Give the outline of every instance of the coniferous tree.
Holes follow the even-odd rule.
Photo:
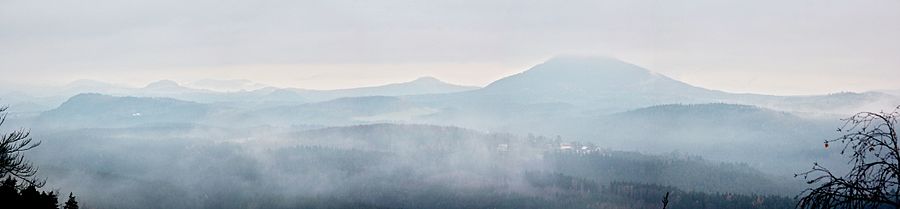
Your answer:
[[[24,208],[37,208],[38,204],[41,200],[41,193],[37,191],[37,187],[33,185],[28,185],[28,187],[19,192],[20,202],[19,200],[20,205]]]
[[[16,187],[17,183],[16,179],[15,179],[10,176],[5,179],[0,186],[0,203],[6,206],[17,207],[19,206],[20,198],[18,191]]]
[[[50,191],[52,192],[41,192],[41,194],[39,200],[36,204],[36,208],[45,209],[58,209],[58,195],[54,192]]]
[[[63,207],[63,209],[77,209],[79,208],[78,203],[76,200],[76,197],[72,194],[74,193],[70,193],[69,198],[65,203]]]
[[[36,188],[43,187],[44,181],[35,177],[37,168],[25,159],[23,152],[30,150],[40,145],[40,142],[33,142],[28,131],[21,129],[0,135],[0,178],[5,177],[7,178],[0,183],[0,208],[13,208],[58,209],[58,198],[56,192],[39,192]],[[6,107],[0,107],[0,126],[5,122],[6,116],[4,113],[7,109]],[[22,185],[17,184],[18,180],[22,180],[23,185],[29,185],[22,190]]]
[[[37,206],[41,199],[41,195],[37,190],[36,186],[34,185],[30,185],[20,192],[21,201],[19,202],[24,206],[25,206],[29,208],[32,208]]]

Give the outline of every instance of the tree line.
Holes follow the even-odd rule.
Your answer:
[[[30,136],[30,132],[24,129],[21,129],[0,135],[0,176],[5,178],[0,185],[0,204],[3,208],[24,209],[59,209],[58,194],[53,191],[48,192],[44,191],[38,191],[39,188],[44,186],[45,181],[36,176],[37,170],[35,166],[25,159],[23,152],[30,150],[40,145],[40,142],[35,142]],[[73,193],[69,193],[68,199],[62,206],[63,209],[78,209],[78,203]],[[8,107],[0,107],[0,128],[6,121],[7,115],[5,112]]]

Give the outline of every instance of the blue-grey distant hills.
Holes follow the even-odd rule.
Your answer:
[[[748,162],[767,171],[787,173],[821,155],[816,144],[833,135],[840,118],[859,110],[875,110],[891,108],[900,103],[899,97],[885,93],[871,92],[800,96],[778,96],[754,94],[738,94],[700,88],[616,59],[601,57],[559,57],[481,88],[451,85],[432,78],[424,78],[409,82],[372,87],[337,90],[309,90],[266,87],[251,91],[221,92],[186,87],[170,81],[160,81],[141,88],[119,89],[109,94],[80,94],[69,99],[57,108],[42,113],[34,119],[38,126],[87,128],[157,126],[164,124],[194,124],[216,127],[269,127],[280,128],[361,125],[377,123],[426,124],[526,135],[558,136],[575,141],[589,142],[615,149],[661,153],[675,150],[729,161]],[[96,83],[85,83],[85,87],[104,88]]]
[[[836,137],[834,128],[840,125],[840,121],[835,118],[826,119],[801,116],[792,113],[745,105],[713,103],[711,104],[694,104],[686,105],[676,104],[653,106],[589,119],[572,128],[573,132],[579,131],[587,139],[610,146],[628,150],[640,150],[654,152],[677,150],[693,153],[701,153],[708,158],[730,161],[751,162],[760,167],[788,173],[799,167],[805,166],[811,161],[792,161],[784,159],[802,159],[813,160],[811,156],[822,153],[822,147],[818,146],[823,139]]]
[[[167,97],[200,102],[244,102],[248,100],[256,100],[290,102],[296,103],[317,102],[346,97],[381,96],[396,96],[430,94],[461,92],[476,89],[476,87],[457,85],[444,82],[432,77],[422,77],[412,81],[376,86],[355,88],[328,90],[316,90],[288,88],[265,87],[257,89],[222,92],[205,89],[190,88],[170,80],[164,80],[153,82],[142,88],[135,88],[128,90],[119,90],[110,94],[117,95]],[[103,89],[98,89],[98,93],[104,93]]]
[[[520,73],[500,79],[482,88],[452,85],[428,76],[409,82],[370,87],[333,90],[310,90],[267,87],[251,91],[221,92],[185,87],[173,81],[158,81],[141,88],[121,88],[97,82],[81,81],[71,88],[95,90],[113,97],[126,97],[131,99],[120,101],[108,101],[103,105],[116,106],[138,106],[144,103],[153,103],[162,98],[168,98],[205,105],[211,108],[230,109],[232,113],[211,115],[206,121],[240,118],[258,125],[270,125],[325,124],[334,125],[382,122],[424,123],[503,131],[519,132],[527,130],[538,132],[565,133],[556,127],[571,127],[568,122],[583,121],[640,108],[671,104],[695,104],[718,103],[747,105],[804,116],[833,118],[860,110],[889,108],[900,102],[897,96],[876,92],[856,93],[848,92],[823,95],[799,96],[778,96],[754,94],[737,94],[701,88],[652,72],[642,67],[607,57],[580,57],[569,56],[554,58]],[[51,112],[66,112],[74,106],[93,107],[82,103],[92,103],[91,99],[103,99],[98,95],[74,97]],[[156,99],[141,100],[136,97],[148,97]]]
[[[429,113],[427,108],[398,97],[382,96],[367,96],[363,97],[346,97],[327,101],[294,105],[285,105],[249,111],[238,116],[243,120],[259,124],[294,125],[341,125],[358,124],[374,122],[394,122],[411,121],[415,115]]]
[[[249,196],[227,196],[256,200],[269,191],[291,191],[295,188],[333,187],[353,189],[342,194],[391,194],[411,188],[437,188],[430,185],[469,185],[480,190],[458,190],[480,195],[482,188],[510,188],[533,171],[569,178],[559,182],[570,184],[576,179],[601,183],[632,182],[673,186],[690,191],[753,194],[794,195],[802,186],[792,175],[809,167],[814,160],[823,165],[845,165],[835,150],[828,150],[820,143],[837,136],[838,119],[863,110],[889,110],[900,103],[900,99],[890,91],[797,96],[783,96],[732,93],[698,87],[611,57],[556,57],[517,74],[505,77],[481,88],[455,85],[428,77],[402,83],[352,89],[318,90],[266,87],[247,81],[208,81],[184,84],[166,80],[154,82],[142,87],[128,87],[86,80],[76,82],[60,90],[35,96],[20,92],[0,93],[14,96],[13,105],[34,105],[29,114],[11,114],[12,124],[33,128],[36,138],[48,143],[36,150],[35,160],[56,179],[90,195],[114,192],[143,194],[103,201],[112,208],[146,207],[145,202],[186,202],[207,197],[198,194],[221,191],[262,191]],[[106,184],[84,184],[102,178]],[[230,92],[210,89],[238,89]],[[182,182],[196,182],[184,188]],[[572,193],[557,196],[585,195]]]
[[[161,97],[203,103],[224,104],[249,108],[263,108],[284,105],[294,105],[315,102],[321,102],[346,97],[387,96],[397,96],[451,93],[477,89],[478,87],[458,85],[444,82],[432,77],[422,77],[412,81],[367,87],[329,90],[316,90],[272,87],[246,80],[215,80],[207,79],[188,83],[184,85],[171,80],[163,80],[152,82],[142,87],[132,87],[92,80],[79,80],[58,88],[40,88],[39,93],[12,91],[4,92],[0,90],[0,100],[15,106],[11,112],[30,112],[45,111],[58,106],[71,97],[86,93],[95,93],[113,96],[150,97]]]
[[[700,103],[717,102],[730,95],[723,92],[699,88],[650,71],[641,67],[612,58],[604,57],[556,57],[523,72],[500,79],[483,88],[476,90],[449,94],[412,96],[408,99],[446,110],[429,117],[437,122],[449,119],[469,119],[469,115],[480,117],[471,121],[476,123],[497,120],[512,120],[518,122],[527,122],[533,119],[545,120],[560,117],[564,118],[606,114],[655,105],[677,103]],[[491,125],[497,123],[487,122],[482,125]]]
[[[650,71],[641,67],[612,58],[602,57],[558,57],[536,66],[526,71],[496,81],[482,89],[471,94],[479,96],[511,98],[513,102],[530,103],[549,103],[560,102],[581,105],[635,104],[661,102],[684,101],[721,97],[724,93],[693,86]],[[619,101],[609,101],[616,98]]]
[[[481,89],[446,95],[425,95],[414,99],[437,104],[454,104],[446,106],[474,106],[473,109],[491,109],[492,105],[504,109],[532,109],[539,111],[546,107],[558,108],[571,107],[577,114],[592,113],[609,113],[662,104],[685,103],[691,104],[716,102],[746,104],[787,111],[841,113],[854,111],[870,105],[888,105],[900,101],[896,96],[875,92],[857,93],[847,92],[824,95],[796,96],[779,96],[755,94],[739,94],[701,88],[650,71],[642,67],[613,58],[603,57],[580,57],[569,56],[553,58],[521,73],[500,79]]]
[[[121,97],[90,93],[75,95],[55,109],[41,113],[36,120],[42,127],[63,128],[126,127],[151,124],[187,123],[195,123],[205,119],[214,109],[211,105],[168,98],[138,97]]]
[[[345,89],[329,90],[301,90],[300,93],[314,100],[320,101],[344,97],[377,96],[398,96],[413,95],[438,94],[460,92],[477,89],[477,87],[457,85],[444,82],[433,77],[422,77],[415,80],[407,82],[390,84],[378,86]]]

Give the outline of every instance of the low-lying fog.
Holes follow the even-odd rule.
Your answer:
[[[778,96],[728,93],[696,87],[618,60],[607,58],[561,57],[480,88],[448,84],[432,78],[378,87],[324,91],[269,88],[247,91],[224,92],[190,88],[171,81],[156,82],[142,89],[95,84],[90,88],[61,89],[49,96],[22,96],[28,93],[0,93],[1,102],[10,103],[10,114],[2,129],[28,128],[41,145],[25,154],[40,169],[38,174],[48,179],[46,188],[64,193],[75,192],[85,208],[656,208],[665,192],[674,193],[673,206],[684,208],[793,208],[793,197],[806,186],[792,175],[809,169],[814,161],[838,167],[842,161],[837,152],[822,147],[823,140],[835,137],[840,118],[862,110],[881,110],[900,103],[896,95],[874,92],[800,96]]]

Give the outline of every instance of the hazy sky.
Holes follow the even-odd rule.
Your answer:
[[[845,90],[896,89],[900,86],[900,23],[900,0],[830,1],[785,1],[781,0],[731,1],[530,1],[526,0],[408,1],[335,0],[321,1],[211,1],[158,0],[136,1],[106,0],[0,0],[0,81],[59,84],[78,79],[93,79],[137,85],[160,79],[188,81],[206,78],[223,79],[243,78],[278,86],[325,89],[371,85],[409,80],[422,76],[434,76],[449,82],[473,85],[484,85],[503,76],[521,71],[555,55],[566,54],[613,56],[698,86],[729,91],[781,94],[824,93]]]

